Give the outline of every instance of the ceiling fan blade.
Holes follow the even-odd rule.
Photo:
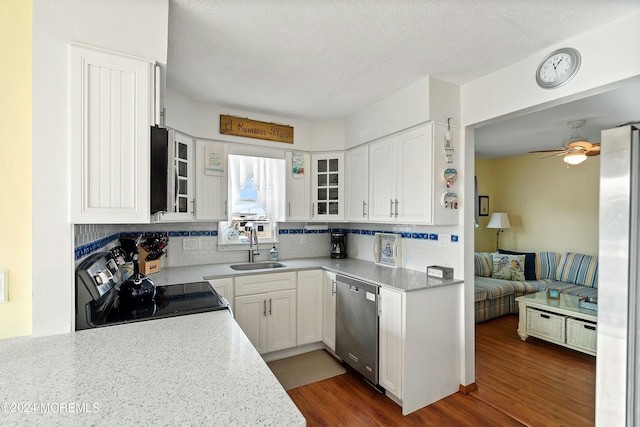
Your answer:
[[[584,153],[588,156],[595,156],[600,155],[600,143],[594,143],[592,147]]]
[[[566,154],[568,154],[564,151],[560,151],[553,154],[546,156],[541,157],[540,159],[543,159],[551,157],[555,157],[562,156]]]
[[[549,152],[560,153],[564,153],[567,151],[563,149],[556,149],[552,150],[545,150],[531,151],[527,153],[545,153]]]

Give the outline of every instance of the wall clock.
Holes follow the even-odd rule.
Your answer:
[[[541,62],[537,69],[536,76],[536,80],[539,86],[546,89],[551,89],[559,87],[568,82],[577,72],[580,66],[581,60],[580,54],[576,49],[570,48],[561,48],[547,55]]]

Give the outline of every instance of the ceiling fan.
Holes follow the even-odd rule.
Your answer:
[[[563,149],[532,151],[528,153],[546,153],[544,152],[555,153],[548,156],[542,158],[557,156],[564,156],[563,161],[570,165],[576,165],[586,160],[588,156],[596,156],[600,154],[600,143],[592,143],[586,138],[581,136],[579,129],[585,124],[585,120],[575,120],[567,123],[567,127],[574,130],[571,137],[563,141]]]

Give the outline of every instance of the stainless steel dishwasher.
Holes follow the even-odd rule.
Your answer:
[[[346,363],[355,369],[374,385],[378,385],[378,287],[370,283],[343,276],[337,274],[336,321],[336,354]]]

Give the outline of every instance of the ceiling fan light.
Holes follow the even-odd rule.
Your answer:
[[[572,165],[576,165],[581,163],[587,159],[587,157],[585,153],[581,152],[575,152],[571,153],[567,153],[564,157],[564,162],[569,164]]]

